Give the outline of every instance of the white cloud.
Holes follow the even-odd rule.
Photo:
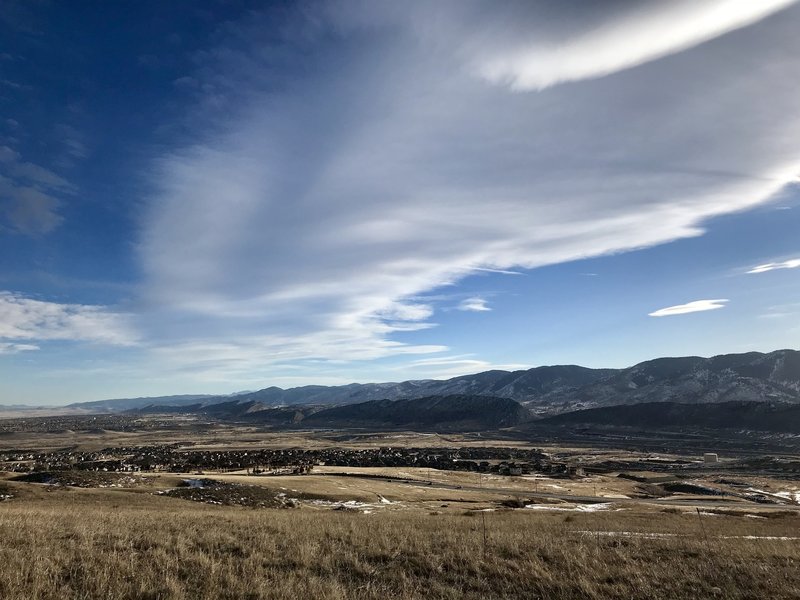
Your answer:
[[[649,316],[654,317],[658,317],[678,315],[712,310],[724,308],[729,301],[726,299],[712,299],[710,300],[702,300],[694,301],[684,304],[672,306],[660,309],[650,313]]]
[[[393,305],[386,311],[379,316],[388,319],[395,319],[399,321],[422,321],[433,315],[433,309],[430,305],[424,304],[398,303]]]
[[[286,51],[269,53],[264,45],[262,15],[231,25],[235,39],[204,55],[204,71],[191,74],[211,96],[199,106],[210,126],[191,113],[201,132],[195,144],[160,157],[153,172],[154,193],[142,222],[139,255],[144,276],[143,294],[152,307],[149,334],[160,341],[165,356],[205,358],[229,369],[291,359],[361,360],[444,348],[440,345],[402,342],[401,332],[429,326],[434,306],[409,300],[458,282],[478,269],[513,271],[645,247],[702,234],[705,219],[761,205],[796,176],[800,151],[800,88],[794,84],[800,47],[800,10],[793,8],[760,24],[719,35],[758,17],[738,5],[734,19],[723,18],[699,32],[685,17],[693,10],[707,16],[706,3],[679,2],[672,13],[659,3],[629,9],[620,4],[606,16],[605,3],[590,3],[584,12],[561,8],[561,3],[520,3],[537,7],[535,32],[556,31],[540,38],[548,56],[580,54],[589,62],[596,47],[583,41],[599,30],[637,39],[645,10],[672,36],[671,52],[716,36],[711,42],[653,61],[663,51],[633,49],[613,77],[599,77],[611,62],[589,71],[553,70],[562,80],[589,77],[571,85],[551,86],[538,93],[521,94],[474,77],[475,60],[503,55],[528,39],[530,18],[491,20],[496,3],[368,4],[349,10],[331,9],[337,18],[300,20],[284,28]],[[497,23],[518,22],[509,32]]]
[[[453,355],[449,356],[441,356],[414,360],[400,367],[396,370],[413,373],[415,378],[423,377],[427,379],[445,379],[462,375],[491,370],[506,370],[510,371],[528,369],[530,365],[517,363],[503,364],[496,364],[488,361],[475,358],[470,355]]]
[[[3,291],[0,295],[0,340],[5,348],[5,352],[38,349],[35,345],[13,343],[8,340],[62,340],[85,341],[106,344],[126,346],[133,345],[137,342],[137,337],[127,315],[112,312],[103,307],[90,305],[72,304],[62,304],[31,299],[11,292]]]
[[[272,381],[283,371],[289,370],[297,373],[291,380],[306,384],[310,379],[317,383],[321,381],[321,365],[352,365],[361,361],[372,361],[392,356],[435,354],[446,351],[448,347],[439,345],[414,345],[376,338],[376,331],[368,330],[347,333],[339,330],[334,330],[300,336],[238,336],[232,341],[210,339],[163,345],[154,348],[157,368],[162,371],[190,373],[195,380],[216,382],[249,381],[255,382]]]
[[[476,67],[481,75],[492,82],[506,84],[516,90],[540,90],[559,83],[602,76],[633,67],[687,49],[731,31],[749,25],[793,4],[796,0],[772,0],[757,2],[750,0],[680,0],[667,2],[643,3],[620,16],[608,5],[598,6],[609,15],[607,19],[598,18],[594,27],[567,33],[557,40],[541,41],[546,21],[530,23],[532,31],[521,40],[514,40],[511,45],[494,52],[487,58],[478,60]],[[541,19],[543,11],[532,11],[534,18]]]
[[[523,273],[516,271],[507,270],[501,269],[495,269],[480,267],[474,267],[473,270],[477,272],[482,272],[502,274],[509,275],[522,275]]]
[[[487,301],[483,298],[479,297],[471,297],[460,302],[457,308],[462,311],[471,311],[476,312],[491,311],[492,309],[487,305]]]
[[[21,352],[39,350],[39,346],[31,344],[20,344],[0,342],[0,355],[7,354],[16,354]]]
[[[800,259],[792,259],[784,261],[767,263],[757,266],[746,272],[749,274],[755,274],[762,273],[774,270],[785,269],[792,269],[800,267]]]

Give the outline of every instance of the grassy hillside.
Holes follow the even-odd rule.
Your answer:
[[[424,513],[359,514],[297,510],[254,510],[199,506],[178,500],[167,501],[157,509],[141,494],[128,506],[108,503],[107,497],[77,496],[82,501],[34,504],[0,503],[0,596],[6,600],[77,599],[244,599],[277,598],[354,599],[421,598],[473,599],[494,598],[602,599],[795,598],[800,585],[800,543],[790,540],[730,538],[749,534],[785,536],[800,531],[797,513],[758,520],[740,517],[705,517],[704,535],[694,515],[668,510],[655,514],[613,513],[561,513],[526,511],[437,515]],[[609,530],[649,535],[608,535]]]

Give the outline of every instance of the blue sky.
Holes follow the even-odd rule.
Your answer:
[[[649,2],[319,2],[11,2],[0,6],[0,404],[54,404],[110,397],[232,391],[265,387],[445,377],[484,370],[567,363],[619,367],[662,355],[703,355],[798,346],[800,338],[800,40],[800,4],[787,0],[728,0]]]

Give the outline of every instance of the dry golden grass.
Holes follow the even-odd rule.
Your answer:
[[[795,540],[731,539],[725,536],[759,535],[800,536],[800,519],[793,511],[763,521],[728,515],[704,518],[706,541],[696,515],[645,511],[582,514],[527,511],[433,515],[420,511],[365,514],[314,510],[252,510],[206,506],[139,493],[73,490],[62,493],[45,493],[0,504],[0,597],[7,600],[123,598],[154,599],[314,598],[475,598],[620,598],[800,598],[800,542]],[[645,537],[597,535],[598,531],[654,532],[679,534],[675,537]],[[483,518],[486,522],[487,542],[484,556]]]
[[[251,450],[269,448],[289,448],[296,447],[308,449],[335,448],[365,449],[390,446],[397,447],[423,447],[496,446],[534,448],[536,444],[465,434],[432,434],[409,432],[375,433],[352,433],[344,434],[321,430],[301,430],[283,431],[249,425],[216,423],[194,426],[193,420],[177,416],[169,418],[176,427],[170,429],[144,428],[128,431],[107,430],[95,431],[77,430],[45,433],[28,432],[4,433],[0,438],[5,446],[18,449],[39,450],[56,450],[69,446],[82,451],[95,451],[110,447],[181,443],[197,450]]]

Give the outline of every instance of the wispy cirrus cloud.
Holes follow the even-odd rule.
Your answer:
[[[15,353],[20,351],[37,350],[38,346],[26,343],[20,344],[19,340],[34,341],[59,340],[80,341],[123,346],[133,346],[139,341],[131,322],[130,315],[116,313],[100,306],[76,304],[64,304],[42,301],[3,290],[0,294],[0,340],[6,353]]]
[[[431,358],[416,359],[403,366],[402,370],[410,370],[416,377],[423,376],[427,378],[440,379],[455,377],[461,375],[496,369],[513,371],[527,369],[532,365],[518,363],[498,364],[477,358],[472,355],[445,355]]]
[[[764,319],[778,319],[791,318],[796,320],[798,315],[800,315],[800,302],[796,303],[789,303],[770,306],[762,313],[758,315],[759,318]]]
[[[788,269],[792,269],[800,267],[800,259],[790,259],[785,261],[766,263],[766,264],[759,265],[747,271],[748,274],[757,274],[775,270]]]
[[[655,317],[659,317],[679,315],[691,313],[720,309],[725,307],[729,301],[728,299],[712,299],[710,300],[702,300],[694,301],[684,304],[667,307],[652,312],[647,316]]]
[[[159,156],[153,174],[154,193],[142,222],[138,252],[143,274],[143,297],[153,308],[149,334],[177,358],[185,347],[223,365],[302,359],[357,360],[444,349],[444,345],[398,342],[397,333],[433,325],[437,305],[418,306],[411,299],[457,282],[478,270],[514,271],[645,247],[702,234],[706,218],[763,204],[796,175],[800,150],[800,89],[792,84],[799,47],[800,10],[792,8],[763,26],[744,27],[790,3],[742,4],[713,18],[708,14],[734,4],[686,2],[575,8],[544,2],[497,4],[479,2],[330,4],[328,11],[291,17],[278,40],[263,41],[265,15],[255,12],[219,33],[220,46],[205,53],[197,74],[198,106],[192,117],[209,122],[192,144]],[[527,48],[538,38],[537,58],[491,76],[479,67]],[[637,39],[627,56],[615,39]],[[641,31],[655,31],[651,46]]]
[[[58,210],[61,203],[60,196],[75,193],[75,188],[67,180],[50,170],[30,162],[24,161],[18,152],[7,146],[0,146],[0,227],[4,221],[14,230],[22,234],[35,235],[48,233],[60,225],[63,220]]]

